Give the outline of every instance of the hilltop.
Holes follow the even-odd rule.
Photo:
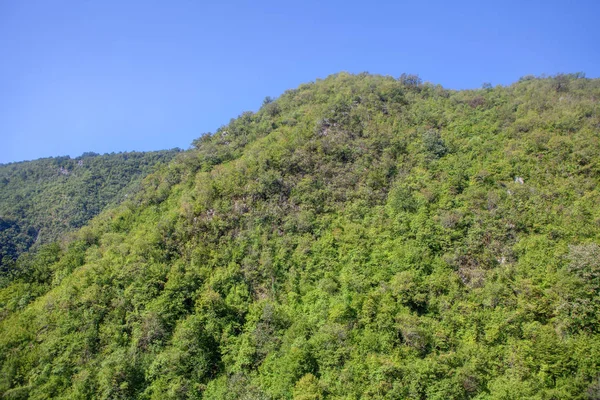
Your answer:
[[[600,80],[573,73],[546,78],[525,77],[512,85],[460,91],[448,90],[410,75],[395,77],[341,73],[287,91],[276,100],[268,99],[257,113],[244,113],[216,132],[197,138],[192,147],[144,178],[135,195],[101,213],[66,241],[47,245],[18,264],[18,279],[0,291],[0,390],[6,398],[205,399],[469,399],[586,399],[600,396]]]

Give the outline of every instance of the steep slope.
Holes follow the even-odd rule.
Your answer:
[[[138,152],[99,155],[91,152],[73,159],[67,156],[0,165],[0,268],[3,274],[9,272],[18,256],[29,249],[34,243],[38,245],[52,242],[57,240],[66,233],[83,226],[108,205],[114,205],[121,201],[130,193],[143,177],[152,172],[157,163],[167,163],[177,154],[177,150],[144,153]]]
[[[600,388],[600,206],[600,81],[569,74],[545,79],[525,78],[512,86],[453,92],[406,75],[396,78],[341,73],[287,92],[274,102],[267,101],[258,113],[245,113],[214,134],[199,138],[191,149],[145,179],[138,196],[98,216],[68,244],[47,246],[26,264],[22,278],[0,292],[0,389],[6,398],[193,398],[216,399],[422,398],[565,399],[597,398]]]

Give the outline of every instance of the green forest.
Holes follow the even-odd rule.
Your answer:
[[[143,177],[152,172],[158,163],[168,163],[179,151],[175,150],[142,153],[134,152],[101,155],[89,152],[71,160],[69,156],[40,159],[32,161],[7,164],[0,164],[0,274],[0,286],[4,283],[18,256],[36,246],[59,240],[69,232],[81,227],[108,206],[117,204],[133,193]]]
[[[47,229],[48,242],[20,255],[3,274],[6,283],[0,290],[0,392],[5,399],[536,399],[600,399],[600,79],[587,79],[582,72],[545,77],[525,76],[512,85],[458,91],[422,81],[417,75],[387,76],[341,73],[288,90],[277,99],[267,98],[258,112],[245,112],[215,132],[202,135],[185,151],[138,158],[134,168],[125,155],[116,156],[114,170],[99,158],[51,159],[0,167],[0,210],[15,221],[2,221],[2,237],[17,238],[20,253],[28,248],[32,229]],[[47,191],[38,185],[46,174],[52,175]],[[146,175],[132,192],[127,189],[143,171]]]

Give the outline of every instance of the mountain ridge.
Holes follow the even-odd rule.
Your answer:
[[[84,225],[87,221],[109,205],[117,204],[135,190],[136,185],[142,177],[152,171],[157,163],[169,161],[179,150],[175,149],[156,152],[129,152],[101,155],[89,152],[75,158],[67,156],[44,158],[32,161],[19,162],[0,165],[0,266],[3,275],[12,269],[16,260],[20,254],[59,239],[65,234]]]
[[[600,390],[600,339],[598,330],[600,275],[599,109],[600,81],[572,74],[542,79],[528,78],[510,86],[468,91],[449,91],[407,75],[397,78],[341,73],[283,93],[276,101],[266,101],[258,113],[245,113],[213,134],[201,137],[185,152],[146,178],[137,196],[101,214],[74,236],[72,242],[40,252],[27,267],[26,278],[0,290],[0,336],[1,390],[7,398],[308,398],[594,398]]]

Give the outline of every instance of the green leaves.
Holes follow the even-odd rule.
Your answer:
[[[85,153],[80,157],[72,159],[68,157],[57,157],[4,165],[0,166],[0,264],[2,277],[6,277],[5,268],[30,248],[56,241],[68,233],[80,228],[109,205],[116,205],[135,193],[141,179],[154,170],[159,164],[168,162],[179,153],[178,149],[165,151],[142,153],[137,152],[99,155],[92,153]]]
[[[524,80],[511,86],[467,91],[449,91],[409,75],[396,78],[341,73],[268,99],[258,113],[244,113],[216,132],[194,141],[194,147],[145,178],[135,198],[104,212],[68,240],[21,257],[10,270],[23,272],[0,289],[0,391],[7,397],[124,398],[273,399],[375,398],[437,399],[498,398],[578,399],[597,394],[600,371],[599,298],[600,199],[597,139],[599,81],[572,77]],[[39,170],[15,167],[0,183],[0,189],[19,179],[39,179]],[[69,158],[59,158],[52,166],[70,172],[57,177],[65,184],[76,174]],[[6,233],[23,232],[20,219],[5,219]],[[80,204],[90,210],[98,204],[86,194]],[[89,175],[87,183],[99,182],[102,176]],[[84,164],[101,157],[83,156]]]

